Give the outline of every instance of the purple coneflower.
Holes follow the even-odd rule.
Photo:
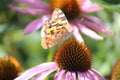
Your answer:
[[[83,43],[79,43],[77,40],[73,39],[72,40],[66,41],[59,49],[56,53],[54,60],[54,62],[49,62],[41,64],[24,72],[22,75],[15,79],[16,80],[32,80],[30,79],[37,80],[43,80],[50,74],[54,72],[56,72],[56,74],[54,78],[54,80],[105,80],[95,69],[91,68],[91,65],[92,57],[89,50],[85,44]]]
[[[114,33],[106,27],[102,21],[98,18],[94,16],[89,15],[86,13],[89,13],[101,10],[102,8],[99,6],[93,3],[89,0],[51,0],[50,5],[43,2],[44,1],[38,0],[14,0],[14,3],[16,4],[10,4],[10,7],[14,10],[22,13],[34,15],[41,15],[43,16],[29,23],[26,27],[24,31],[24,34],[28,34],[32,32],[41,28],[45,21],[49,19],[51,15],[54,10],[54,9],[58,8],[62,10],[66,16],[69,22],[71,29],[73,29],[73,34],[77,40],[83,41],[82,37],[81,37],[80,33],[82,33],[94,39],[98,40],[102,40],[104,38],[96,33],[97,32],[99,32],[105,34],[110,34],[110,35]],[[26,8],[20,8],[15,5],[18,4],[24,4],[29,7]]]

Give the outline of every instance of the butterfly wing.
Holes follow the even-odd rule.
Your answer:
[[[70,28],[66,17],[63,12],[59,9],[57,9],[59,8],[55,9],[52,15],[51,19],[50,19],[46,21],[45,22],[43,25],[41,32],[41,38],[42,36],[41,40],[42,39],[41,43],[44,49],[45,48],[46,49],[51,47],[55,45],[66,38],[72,30]]]

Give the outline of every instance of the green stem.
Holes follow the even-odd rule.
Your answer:
[[[51,48],[49,49],[49,53],[48,53],[46,61],[49,62],[53,61],[54,56],[56,49],[56,47]]]

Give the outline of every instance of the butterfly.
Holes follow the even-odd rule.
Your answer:
[[[67,38],[69,36],[72,31],[72,30],[69,25],[68,21],[65,15],[62,11],[61,9],[57,8],[53,11],[51,18],[45,21],[45,23],[43,25],[41,32],[41,45],[42,45],[44,49],[50,48],[55,45],[59,43],[61,41]]]

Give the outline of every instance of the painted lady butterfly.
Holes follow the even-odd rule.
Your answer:
[[[61,41],[67,38],[69,34],[73,31],[72,30],[69,25],[68,22],[68,21],[65,15],[62,11],[63,10],[61,10],[58,8],[56,8],[53,12],[52,16],[49,20],[45,21],[45,23],[43,25],[41,32],[41,39],[42,39],[41,43],[44,49],[50,48],[51,47],[57,44]]]

